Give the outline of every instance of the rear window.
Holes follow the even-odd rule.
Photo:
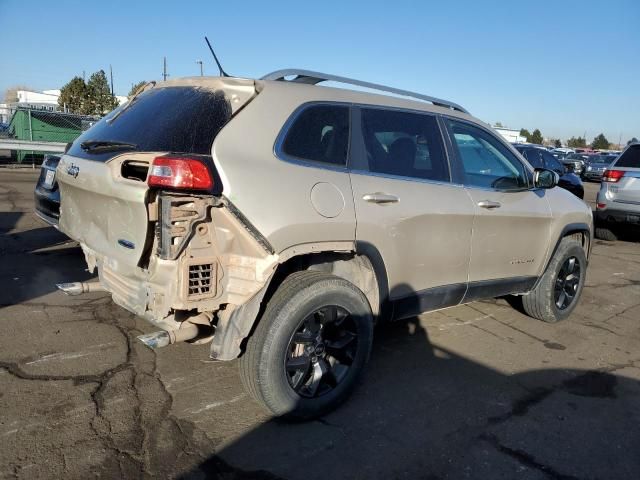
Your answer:
[[[130,105],[126,104],[114,110],[79,137],[68,152],[71,155],[92,160],[105,161],[123,152],[123,150],[90,152],[81,149],[81,143],[88,141],[103,141],[129,143],[137,145],[136,151],[155,152],[168,152],[210,155],[214,138],[231,117],[232,109],[223,91],[213,91],[209,89],[189,87],[167,87],[148,90],[136,97]]]
[[[614,166],[620,167],[633,168],[640,168],[640,145],[633,145],[626,150],[620,157]]]
[[[301,159],[343,166],[346,165],[349,141],[349,110],[347,106],[331,105],[314,105],[306,108],[298,114],[287,133],[282,146],[282,152],[287,155]]]

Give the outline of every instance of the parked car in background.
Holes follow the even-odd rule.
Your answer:
[[[584,195],[584,188],[581,179],[575,174],[567,170],[567,168],[546,149],[532,144],[513,144],[514,148],[520,152],[534,168],[545,168],[556,172],[560,177],[558,185],[576,195],[578,198],[583,199]]]
[[[582,175],[581,174],[590,155],[584,153],[574,152],[569,154],[560,161],[574,173],[578,175]]]
[[[628,146],[606,170],[603,175],[601,185],[597,197],[595,220],[596,224],[596,237],[612,241],[616,239],[617,230],[623,226],[630,226],[636,229],[640,228],[640,144],[633,144]]]
[[[56,177],[56,169],[61,157],[54,155],[45,155],[40,171],[40,175],[37,182],[34,193],[35,201],[35,211],[36,215],[50,225],[57,227],[59,218],[60,198],[60,193]]]
[[[605,155],[598,154],[598,155],[589,155],[581,174],[582,180],[595,181],[600,181],[605,171],[613,162],[618,157],[617,155],[603,154]]]
[[[567,156],[572,153],[574,153],[574,149],[564,148],[554,148],[551,152],[554,157],[561,161]]]

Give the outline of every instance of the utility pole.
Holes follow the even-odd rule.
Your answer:
[[[200,76],[203,76],[203,62],[202,60],[198,60],[194,63],[196,63],[200,65]]]
[[[83,81],[86,81],[85,70],[83,70]]]
[[[163,80],[166,81],[168,74],[167,75],[167,70],[166,57],[163,57]]]
[[[110,63],[110,71],[111,89],[111,93],[113,99],[114,97],[114,92],[113,75],[112,66]]]

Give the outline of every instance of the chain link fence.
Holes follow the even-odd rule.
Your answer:
[[[82,133],[98,121],[100,117],[71,114],[44,108],[30,108],[15,105],[0,107],[0,163],[18,163],[39,164],[47,153],[61,153],[67,143],[72,142]]]

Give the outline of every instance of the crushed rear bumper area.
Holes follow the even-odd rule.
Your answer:
[[[161,328],[170,331],[180,327],[181,319],[176,320],[176,315],[219,312],[223,308],[228,314],[243,305],[264,287],[277,265],[278,256],[268,252],[236,215],[233,208],[225,201],[212,202],[210,198],[194,196],[162,195],[157,201],[149,205],[149,211],[158,211],[149,217],[156,220],[156,227],[151,230],[152,238],[147,255],[137,265],[95,252],[85,244],[81,243],[89,271],[97,270],[100,284],[110,293],[115,303]]]

